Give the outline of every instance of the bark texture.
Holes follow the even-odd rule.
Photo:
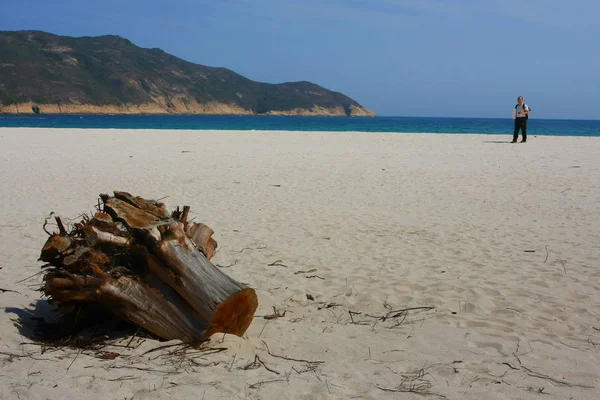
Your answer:
[[[136,197],[124,192],[114,192],[114,196],[101,195],[102,209],[91,218],[86,217],[68,233],[59,217],[55,217],[60,232],[52,234],[42,248],[40,260],[45,262],[46,273],[43,291],[64,314],[76,314],[82,305],[91,303],[99,305],[120,318],[126,319],[166,340],[177,339],[192,343],[204,342],[217,331],[241,336],[248,329],[258,304],[254,290],[228,276],[210,262],[217,246],[212,229],[201,223],[187,222],[189,207],[169,213],[163,203]]]

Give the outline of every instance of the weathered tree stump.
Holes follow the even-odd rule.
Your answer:
[[[222,332],[242,336],[251,322],[258,303],[254,290],[232,279],[209,261],[218,245],[211,236],[213,232],[207,225],[187,221],[189,206],[169,214],[164,204],[134,196],[124,192],[114,192],[114,197],[102,194],[103,210],[75,225],[73,231],[67,232],[58,216],[59,233],[52,234],[42,249],[40,260],[46,262],[45,284],[43,291],[64,314],[74,314],[82,304],[94,303],[101,306],[115,315],[132,322],[164,339],[179,339],[185,342],[197,343],[208,339],[213,333]]]

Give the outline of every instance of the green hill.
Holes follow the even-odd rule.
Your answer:
[[[225,68],[209,67],[188,62],[157,49],[143,49],[118,36],[84,37],[77,38],[62,36],[36,31],[0,32],[0,112],[31,113],[36,105],[42,113],[88,113],[259,114],[290,115],[340,115],[357,116],[374,114],[343,94],[331,91],[310,82],[295,82],[276,84],[255,82]]]

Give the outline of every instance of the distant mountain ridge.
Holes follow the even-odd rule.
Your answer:
[[[349,97],[309,82],[295,82],[276,84],[255,82],[225,68],[209,67],[185,61],[158,49],[147,49],[136,46],[128,40],[118,36],[82,37],[78,38],[63,36],[37,31],[0,31],[0,113],[33,113],[37,105],[41,113],[188,114],[303,115],[369,116],[374,114]]]

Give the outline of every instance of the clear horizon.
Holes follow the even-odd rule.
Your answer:
[[[70,0],[60,2],[24,0],[5,5],[0,30],[39,30],[66,36],[120,35],[140,47],[157,48],[192,63],[226,68],[255,81],[273,83],[308,81],[347,95],[379,116],[505,118],[510,116],[518,95],[522,95],[533,110],[531,118],[600,120],[600,96],[597,87],[600,82],[600,55],[595,50],[600,29],[597,19],[600,3],[589,0],[578,0],[571,3],[536,0],[524,2],[491,1],[483,4],[474,0],[443,1],[439,0],[332,0],[325,4],[314,1],[233,0],[220,3],[186,0],[175,3],[133,0],[123,4],[114,0],[91,4]]]

